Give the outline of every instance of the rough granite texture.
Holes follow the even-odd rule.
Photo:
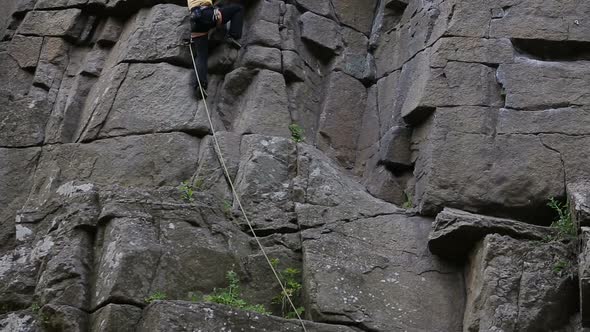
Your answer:
[[[590,90],[590,2],[585,0],[247,0],[242,48],[238,51],[221,42],[223,31],[211,34],[208,107],[229,175],[268,256],[279,259],[279,269],[296,268],[302,288],[293,301],[302,308],[308,331],[377,332],[410,331],[582,331],[590,326]],[[225,178],[203,102],[194,99],[194,75],[188,47],[189,19],[183,0],[3,0],[0,12],[0,326],[0,331],[302,331],[297,321],[280,318],[284,308],[273,300],[281,292]],[[275,316],[255,314],[201,301],[203,296],[227,286],[226,271],[236,271],[245,301],[264,305]],[[550,226],[557,216],[547,205],[550,198],[568,202],[577,235],[561,240]],[[180,181],[189,181],[195,192],[182,199]],[[291,124],[299,125],[302,142],[294,141]],[[168,301],[145,302],[155,294],[164,294]]]

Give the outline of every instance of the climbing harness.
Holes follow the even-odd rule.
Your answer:
[[[191,42],[189,45],[190,52],[194,70],[204,106],[212,134],[215,149],[217,156],[224,171],[225,176],[230,186],[232,193],[249,228],[255,240],[268,264],[288,301],[297,317],[302,327],[304,332],[307,332],[304,322],[281,280],[275,268],[263,247],[247,215],[236,190],[224,160],[217,137],[216,133],[207,104],[205,93],[200,80],[198,70],[196,64]]]

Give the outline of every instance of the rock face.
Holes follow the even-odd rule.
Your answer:
[[[346,222],[339,222],[303,232],[303,243],[305,286],[308,291],[306,302],[312,318],[324,321],[356,324],[370,330],[387,331],[407,330],[426,331],[456,331],[461,329],[463,301],[463,278],[460,270],[442,262],[427,251],[425,243],[431,224],[430,220],[418,217],[408,217],[402,214],[392,214]]]
[[[570,272],[571,266],[569,266],[571,259],[566,248],[559,244],[543,244],[527,241],[520,241],[497,235],[488,235],[474,251],[467,266],[468,272],[466,276],[467,298],[464,326],[464,331],[491,331],[500,329],[506,331],[524,331],[553,330],[563,326],[576,309],[575,296],[575,284]]]
[[[437,255],[446,257],[450,259],[464,258],[462,256],[469,252],[472,246],[489,234],[495,234],[508,235],[514,238],[523,239],[528,239],[541,241],[554,236],[554,232],[551,228],[527,224],[517,221],[473,214],[458,210],[448,208],[438,214],[429,237],[428,246],[431,252]]]
[[[255,0],[246,2],[243,47],[237,50],[222,42],[223,26],[210,34],[209,82],[207,103],[194,97],[195,77],[189,49],[189,16],[184,2],[152,0],[4,0],[0,14],[0,232],[0,331],[148,331],[203,330],[301,331],[298,322],[203,302],[204,296],[227,286],[227,271],[236,272],[244,302],[262,305],[278,317],[290,313],[279,299],[281,291],[265,258],[273,259],[281,276],[291,270],[294,304],[302,309],[310,331],[577,331],[590,326],[589,172],[590,140],[590,30],[588,1],[512,0]],[[561,212],[547,206],[551,198],[562,204]],[[237,200],[227,179],[231,179],[241,200]],[[239,208],[245,208],[252,230]],[[224,155],[222,167],[216,149]]]
[[[188,302],[174,301],[176,302],[157,302],[146,308],[146,313],[139,325],[140,330],[149,332],[171,329],[178,331],[191,331],[195,329],[201,329],[208,331],[236,330],[241,331],[271,331],[282,332],[302,330],[300,323],[294,320],[287,320],[265,315],[245,312],[214,304],[195,304]],[[306,321],[304,323],[307,331],[322,332],[351,332],[360,330],[344,326],[321,324]]]

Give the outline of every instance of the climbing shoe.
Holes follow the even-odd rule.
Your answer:
[[[226,36],[224,41],[232,47],[237,48],[235,49],[240,49],[242,46],[236,39],[230,36]]]
[[[194,89],[195,97],[196,97],[198,101],[199,100],[203,99],[204,96],[205,100],[208,96],[207,89],[205,88],[203,88],[203,93],[201,93],[201,91],[198,86]]]

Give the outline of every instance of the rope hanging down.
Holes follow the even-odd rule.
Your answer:
[[[215,147],[215,150],[231,189],[232,193],[255,240],[274,275],[287,299],[294,311],[302,327],[304,332],[307,332],[305,325],[298,311],[291,298],[287,292],[277,272],[270,259],[266,253],[244,209],[227,168],[217,139],[217,135],[212,122],[205,95],[199,76],[192,47],[192,42],[188,44],[190,51],[194,70],[201,95],[205,108],[206,113],[210,126]]]

